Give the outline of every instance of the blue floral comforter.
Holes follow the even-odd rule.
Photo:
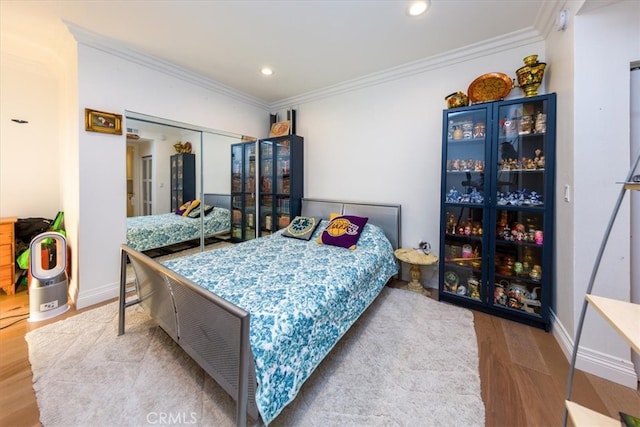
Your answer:
[[[137,251],[145,251],[199,238],[200,237],[201,219],[184,217],[173,213],[131,217],[127,218],[127,229],[126,244]],[[216,207],[204,218],[204,237],[210,236],[230,230],[230,210],[223,208]]]
[[[250,341],[254,357],[257,381],[256,402],[264,423],[268,424],[293,400],[304,382],[343,335],[377,296],[390,277],[398,272],[391,245],[381,229],[370,224],[366,225],[355,250],[351,250],[317,243],[315,239],[328,222],[323,221],[309,242],[282,236],[280,231],[269,236],[222,248],[164,262],[165,266],[249,312],[251,317]]]

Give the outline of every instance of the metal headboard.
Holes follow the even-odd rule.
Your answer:
[[[225,208],[231,211],[231,194],[204,193],[204,203],[208,205],[221,208]]]
[[[302,201],[302,215],[307,216],[320,217],[328,220],[331,213],[338,213],[346,215],[355,215],[369,218],[369,223],[379,226],[385,233],[392,245],[394,249],[399,248],[401,243],[400,239],[401,233],[401,205],[397,204],[386,204],[343,201],[303,198]]]

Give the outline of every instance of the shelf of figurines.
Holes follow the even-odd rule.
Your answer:
[[[531,158],[523,157],[520,159],[515,159],[509,158],[500,160],[496,171],[502,171],[525,172],[544,172],[545,161],[543,156]],[[446,168],[446,172],[451,173],[459,173],[484,172],[485,168],[485,163],[483,160],[471,159],[451,159],[447,161]]]
[[[494,287],[493,303],[498,306],[529,314],[538,315],[541,307],[540,294],[541,287],[540,281],[522,276],[507,276],[496,273]],[[443,292],[472,300],[481,301],[481,287],[480,283],[481,269],[464,267],[463,262],[453,261],[446,261],[444,265],[445,270]]]
[[[505,227],[496,234],[496,245],[542,248],[543,243],[543,230],[535,229],[526,230],[524,224],[516,224],[513,228]],[[465,241],[473,242],[475,241],[480,242],[483,238],[483,230],[480,222],[473,222],[469,224],[459,224],[458,228],[454,223],[452,227],[447,229],[446,238],[447,244]]]
[[[496,274],[494,286],[494,294],[493,301],[495,305],[505,307],[509,309],[521,311],[530,314],[538,315],[542,304],[539,299],[541,287],[539,281],[531,281],[520,278],[506,277]]]
[[[461,297],[466,297],[473,300],[481,301],[480,282],[481,272],[477,270],[463,273],[466,279],[462,281],[459,272],[461,272],[459,264],[452,264],[448,262],[445,262],[444,284],[443,291]]]
[[[544,206],[541,195],[535,191],[530,191],[523,189],[510,192],[497,192],[496,197],[496,205],[501,206],[535,207],[539,208]],[[445,202],[449,203],[470,204],[479,205],[484,203],[484,197],[483,193],[474,188],[469,192],[459,192],[454,185],[445,196]]]
[[[483,143],[487,140],[483,134],[478,134],[482,136],[477,137],[472,134],[465,136],[464,134],[460,136],[458,135],[449,135],[447,139],[447,144],[462,144],[479,143]],[[532,132],[534,133],[529,133],[501,134],[498,138],[498,142],[514,141],[518,139],[538,139],[535,137],[544,137],[546,134],[543,132]]]
[[[512,228],[506,227],[498,232],[496,238],[496,245],[514,245],[524,247],[532,247],[541,248],[543,244],[543,231],[535,229],[526,230],[523,224],[518,224]]]

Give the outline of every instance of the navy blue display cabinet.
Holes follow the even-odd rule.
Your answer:
[[[555,179],[555,143],[556,94],[551,94],[478,104],[445,110],[443,114],[441,204],[439,257],[439,299],[459,305],[548,330],[550,326],[550,306],[554,285],[553,262]]]

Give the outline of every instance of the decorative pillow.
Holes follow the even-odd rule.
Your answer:
[[[209,214],[214,208],[215,207],[211,206],[204,204],[205,205],[201,205],[197,206],[189,212],[187,216],[190,218],[199,218],[201,214],[201,210],[204,209],[205,215],[205,216]]]
[[[182,216],[184,213],[189,207],[192,202],[191,200],[186,202],[182,205],[176,210],[175,214],[178,215]]]
[[[296,216],[287,227],[282,234],[283,236],[295,238],[309,241],[314,232],[321,222],[321,218],[310,217]]]
[[[347,248],[352,250],[356,249],[356,244],[369,218],[349,215],[334,216],[332,213],[330,222],[318,238],[318,243],[325,244]]]
[[[177,209],[176,214],[179,215],[184,216],[188,216],[189,212],[197,207],[200,203],[201,202],[197,199],[189,201],[186,202]]]

